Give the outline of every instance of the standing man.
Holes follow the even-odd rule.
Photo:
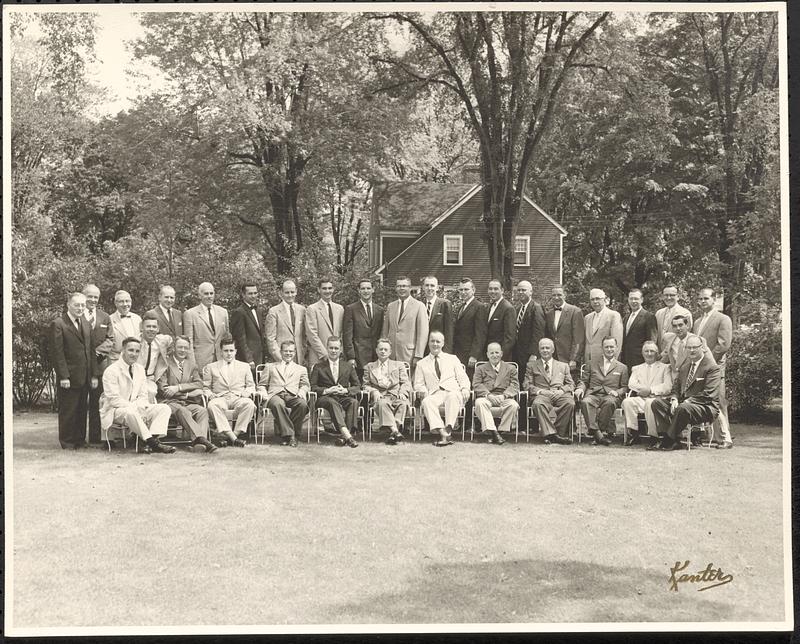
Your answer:
[[[597,287],[590,290],[590,303],[594,311],[586,315],[584,319],[585,333],[585,346],[584,363],[589,364],[593,361],[602,360],[604,353],[602,347],[603,338],[612,337],[616,340],[616,351],[618,355],[623,341],[623,327],[621,317],[619,313],[608,308],[606,304],[607,300],[605,292]]]
[[[713,357],[719,366],[720,372],[719,399],[719,414],[713,426],[720,431],[721,439],[717,444],[717,448],[728,449],[733,447],[727,410],[727,402],[725,386],[725,375],[726,355],[731,346],[732,338],[732,321],[730,317],[715,309],[716,291],[711,288],[701,288],[698,293],[698,302],[702,315],[694,322],[693,332],[704,340]]]
[[[109,364],[119,359],[122,349],[122,343],[124,339],[130,337],[141,338],[141,317],[137,314],[131,312],[132,301],[129,293],[123,290],[119,290],[115,293],[114,300],[116,311],[109,316],[112,327],[114,339],[114,344],[108,355],[108,360]]]
[[[175,292],[174,288],[168,285],[161,285],[159,293],[159,304],[146,313],[155,315],[158,322],[158,333],[175,337],[184,333],[183,324],[183,315],[181,311],[174,309],[175,297]]]
[[[156,383],[167,369],[167,355],[172,346],[173,338],[169,335],[158,334],[158,321],[156,315],[152,313],[146,313],[142,321],[142,338],[138,363],[144,367],[147,381],[147,386],[151,403],[156,403],[157,387]]]
[[[368,395],[378,416],[380,427],[390,429],[390,434],[386,444],[393,445],[403,440],[402,430],[407,412],[411,405],[411,389],[408,372],[404,363],[396,361],[390,359],[391,345],[387,339],[381,337],[376,344],[376,351],[378,359],[365,365],[363,377],[363,389]]]
[[[665,306],[655,312],[658,331],[658,341],[662,352],[665,347],[666,335],[672,332],[672,321],[675,316],[682,315],[688,320],[688,329],[692,329],[692,315],[690,311],[678,304],[678,288],[674,285],[666,285],[662,292],[662,299]]]
[[[337,444],[355,448],[359,446],[353,438],[351,432],[355,432],[357,427],[357,419],[358,401],[356,397],[360,391],[360,384],[354,367],[349,363],[340,359],[341,351],[341,340],[336,336],[331,335],[326,339],[327,356],[313,366],[310,378],[310,389],[317,394],[317,406],[327,412],[335,428],[340,432],[341,438]]]
[[[410,296],[411,280],[405,276],[401,276],[396,279],[396,291],[398,299],[388,304],[383,318],[382,337],[388,338],[392,346],[392,359],[408,362],[413,373],[417,362],[423,358],[429,333],[428,322],[425,306],[418,300]]]
[[[284,340],[280,347],[282,361],[269,364],[260,381],[258,391],[274,418],[275,433],[281,435],[281,445],[293,447],[298,447],[297,436],[301,431],[303,421],[308,413],[308,406],[307,402],[310,385],[306,368],[294,361],[296,351],[294,341]]]
[[[108,365],[108,355],[113,350],[114,340],[114,333],[109,314],[96,307],[100,297],[99,288],[93,284],[87,284],[82,291],[86,299],[86,307],[84,311],[84,316],[92,329],[91,335],[97,366],[98,387],[89,389],[88,415],[89,421],[89,443],[96,445],[101,443],[101,433],[99,409],[100,396],[102,392],[102,373]]]
[[[550,338],[543,338],[539,344],[539,358],[529,361],[523,383],[523,389],[527,391],[531,407],[535,412],[545,444],[571,444],[572,440],[568,435],[574,408],[574,385],[568,364],[553,359],[554,343]],[[555,414],[555,423],[550,415],[552,410]]]
[[[359,378],[363,378],[365,365],[375,359],[375,348],[383,326],[384,309],[373,303],[372,298],[374,290],[370,279],[361,279],[358,284],[359,301],[345,306],[343,321],[343,344],[345,357],[356,369]]]
[[[621,361],[628,367],[629,371],[636,365],[641,364],[644,360],[642,352],[643,345],[647,341],[658,341],[657,321],[654,315],[642,307],[643,295],[641,289],[633,289],[629,292],[628,299],[630,311],[623,321],[623,336],[621,356]]]
[[[294,279],[287,279],[282,282],[280,292],[281,302],[269,309],[265,322],[268,352],[274,362],[280,362],[282,355],[280,347],[284,341],[291,341],[295,347],[294,357],[297,363],[303,365],[305,358],[305,306],[296,303],[297,287]]]
[[[68,297],[66,311],[62,316],[53,320],[50,326],[50,359],[59,382],[58,398],[59,408],[58,421],[59,439],[62,449],[78,449],[86,447],[86,432],[89,391],[98,387],[98,365],[93,346],[91,328],[83,316],[87,298],[82,293],[72,293]]]
[[[575,391],[576,400],[581,401],[581,409],[590,434],[594,436],[595,443],[608,446],[612,443],[607,436],[613,436],[615,432],[614,412],[627,391],[628,379],[628,368],[616,359],[617,349],[617,340],[612,337],[607,337],[602,342],[603,358],[593,360]]]
[[[215,294],[213,284],[204,281],[198,286],[199,304],[185,312],[183,321],[185,333],[190,340],[192,350],[198,369],[202,373],[206,365],[221,358],[219,341],[230,333],[228,310],[214,304]]]
[[[438,279],[434,276],[426,276],[422,282],[423,297],[422,302],[426,310],[429,332],[438,331],[444,335],[445,341],[443,350],[447,353],[452,353],[453,329],[453,320],[451,304],[449,300],[437,296],[438,288]],[[428,351],[427,345],[425,351],[426,355]]]
[[[494,342],[489,344],[486,352],[490,362],[480,364],[476,368],[472,383],[476,398],[475,403],[475,413],[480,420],[482,431],[491,433],[490,442],[499,445],[506,443],[499,432],[510,432],[514,417],[518,414],[519,408],[516,397],[519,392],[519,379],[512,364],[502,361],[502,349],[498,343]],[[494,419],[491,411],[493,407],[501,409],[501,417],[499,430],[495,430]]]
[[[633,367],[628,384],[631,395],[622,401],[622,408],[624,413],[626,426],[629,436],[627,447],[639,441],[638,414],[644,413],[647,426],[647,434],[654,439],[658,437],[656,422],[652,412],[652,404],[655,399],[669,394],[672,389],[672,378],[669,366],[657,360],[659,353],[656,341],[647,340],[644,344],[642,351],[644,362]]]
[[[483,359],[487,324],[488,312],[484,304],[475,299],[475,287],[471,279],[463,278],[460,282],[458,289],[461,303],[455,315],[453,343],[453,352],[466,367],[467,376],[471,379],[477,362]]]
[[[231,333],[234,339],[236,349],[236,353],[240,360],[249,364],[254,378],[256,367],[264,362],[264,337],[263,332],[265,320],[264,310],[258,307],[258,288],[256,284],[248,283],[242,286],[240,291],[242,302],[240,306],[230,312]]]
[[[522,382],[527,364],[531,356],[537,357],[539,342],[546,333],[546,323],[544,311],[541,305],[532,299],[532,284],[526,280],[521,280],[516,287],[518,302],[515,310],[516,330],[516,340],[512,354],[513,361],[519,366],[518,374],[519,382]]]
[[[551,293],[552,309],[548,309],[546,316],[546,337],[552,339],[555,347],[554,358],[559,361],[567,363],[572,373],[576,375],[580,368],[580,363],[584,350],[585,335],[584,322],[584,316],[578,307],[566,302],[563,286],[552,287]]]
[[[326,276],[318,280],[318,292],[321,299],[307,307],[305,314],[305,333],[308,346],[308,368],[313,369],[315,365],[327,355],[327,339],[332,336],[341,338],[344,314],[344,307],[332,301],[332,297],[334,293],[334,286],[332,280]]]
[[[414,391],[424,395],[421,405],[421,410],[430,427],[431,432],[439,431],[441,438],[433,444],[440,447],[452,445],[451,434],[459,412],[469,397],[470,393],[470,384],[463,366],[454,355],[442,352],[444,337],[440,331],[433,331],[429,338],[429,354],[419,361],[414,377]],[[440,406],[444,407],[444,423],[439,411]]]
[[[674,381],[687,357],[686,342],[689,336],[689,324],[688,320],[684,315],[678,314],[671,320],[673,331],[665,336],[663,340],[663,344],[664,348],[661,356],[662,362],[670,365],[672,378]]]
[[[500,280],[491,280],[488,285],[488,294],[490,301],[488,305],[487,329],[484,348],[481,354],[485,355],[489,343],[496,342],[502,346],[502,359],[506,361],[512,361],[512,353],[516,339],[516,312],[512,304],[505,299],[502,286]]]

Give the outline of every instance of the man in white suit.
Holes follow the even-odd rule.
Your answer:
[[[445,337],[441,332],[435,331],[430,334],[428,344],[430,353],[418,362],[414,377],[414,391],[424,395],[421,408],[432,432],[439,431],[441,438],[433,444],[441,447],[452,445],[451,434],[459,412],[470,396],[470,382],[466,375],[465,369],[456,356],[442,352]],[[440,406],[444,407],[445,416],[443,421],[439,411]]]
[[[116,311],[109,316],[114,338],[113,345],[108,354],[108,360],[109,364],[119,359],[122,351],[122,343],[124,339],[130,337],[141,338],[141,316],[131,312],[132,301],[130,295],[127,291],[119,290],[115,293],[114,300]]]
[[[285,446],[297,447],[297,436],[301,432],[303,421],[308,413],[308,399],[310,384],[307,369],[295,362],[296,346],[292,340],[285,340],[280,345],[281,361],[269,364],[260,381],[258,391],[264,403],[274,417],[275,430],[281,437],[281,444]]]
[[[612,337],[617,341],[615,357],[619,355],[623,340],[623,327],[621,317],[619,313],[610,309],[606,305],[606,294],[602,289],[594,288],[590,292],[590,303],[594,311],[586,315],[584,319],[585,335],[585,346],[584,363],[589,364],[593,361],[603,360],[602,342],[605,337]]]
[[[268,310],[265,323],[268,351],[273,361],[280,362],[282,358],[281,346],[283,342],[290,341],[294,343],[296,349],[294,358],[298,365],[305,365],[305,316],[306,310],[304,306],[296,303],[297,287],[293,279],[285,279],[281,286],[280,295],[282,301]]]
[[[659,342],[659,348],[663,351],[665,348],[666,336],[673,331],[672,325],[672,321],[675,316],[680,315],[685,316],[688,322],[687,327],[691,331],[693,322],[691,312],[678,303],[678,288],[674,285],[666,285],[662,292],[662,299],[665,306],[657,310],[655,314],[656,318]]]
[[[410,295],[411,280],[407,277],[401,276],[396,279],[396,291],[398,299],[388,304],[384,314],[382,331],[381,336],[388,338],[392,346],[391,359],[409,363],[412,373],[417,362],[423,358],[429,333],[429,325],[425,307],[422,303]]]
[[[204,366],[203,377],[204,393],[208,399],[208,410],[214,420],[217,432],[225,436],[237,447],[244,447],[247,442],[247,428],[256,410],[256,406],[252,398],[256,390],[249,364],[235,360],[236,353],[235,342],[229,334],[220,341],[220,348],[222,359]],[[228,409],[236,412],[235,428],[232,429],[225,413]]]
[[[628,436],[627,447],[639,441],[638,420],[638,414],[644,413],[647,426],[647,435],[655,439],[658,438],[656,421],[651,408],[654,400],[668,395],[672,389],[672,375],[669,365],[663,363],[658,360],[659,354],[657,342],[649,340],[643,344],[642,351],[644,362],[633,367],[628,384],[631,395],[622,400],[622,405]]]
[[[219,341],[230,333],[229,316],[226,309],[214,304],[215,292],[212,284],[205,282],[198,286],[198,293],[201,303],[185,312],[183,319],[184,333],[190,340],[194,357],[198,368],[201,372],[207,364],[220,359],[219,348]]]
[[[140,352],[141,341],[136,337],[127,337],[122,340],[122,352],[119,359],[108,367],[103,374],[103,390],[100,413],[102,431],[106,436],[109,428],[115,423],[124,425],[140,437],[144,442],[143,452],[170,453],[176,451],[174,447],[161,444],[156,436],[166,434],[171,411],[166,404],[150,404],[145,369],[137,362]]]
[[[333,282],[328,277],[323,277],[318,282],[318,291],[320,299],[306,308],[305,313],[305,333],[308,351],[307,362],[308,368],[311,369],[327,355],[326,343],[328,338],[332,336],[341,337],[344,313],[344,307],[332,301],[334,290]]]

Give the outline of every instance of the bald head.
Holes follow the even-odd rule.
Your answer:
[[[595,312],[599,312],[605,307],[606,301],[606,296],[605,292],[601,289],[597,288],[590,289],[590,304]]]
[[[518,298],[521,303],[525,303],[529,302],[532,296],[532,286],[530,282],[526,280],[521,280],[516,286],[515,288]]]

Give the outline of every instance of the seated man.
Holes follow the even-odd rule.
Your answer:
[[[295,343],[290,340],[285,340],[280,343],[281,362],[270,363],[262,375],[258,391],[274,418],[276,433],[280,433],[282,445],[294,447],[298,445],[296,437],[301,431],[303,421],[308,412],[307,400],[309,391],[309,381],[306,368],[294,362],[296,351]]]
[[[602,340],[602,359],[592,359],[575,392],[576,399],[581,402],[581,410],[590,433],[594,438],[594,444],[609,446],[611,442],[607,435],[615,434],[614,412],[627,391],[628,377],[627,367],[616,359],[617,349],[617,339],[610,336]]]
[[[105,433],[115,423],[124,425],[140,437],[144,442],[143,453],[175,453],[175,447],[161,444],[156,436],[167,434],[167,426],[171,411],[166,404],[150,404],[144,367],[137,363],[141,348],[140,338],[128,337],[121,341],[121,352],[119,358],[103,372],[103,392],[100,403],[101,428]]]
[[[631,446],[639,440],[638,421],[638,414],[644,413],[647,426],[647,435],[657,439],[656,423],[652,411],[652,403],[657,398],[669,394],[672,388],[672,377],[669,365],[663,363],[658,360],[659,354],[658,345],[653,341],[646,341],[642,348],[642,353],[645,363],[633,366],[628,384],[631,395],[622,401],[622,407],[625,417],[625,422],[629,437],[626,445]]]
[[[713,422],[719,411],[720,369],[710,352],[706,351],[702,338],[693,334],[689,334],[685,344],[687,358],[681,367],[677,378],[673,380],[672,391],[669,399],[657,399],[652,404],[652,409],[657,425],[660,441],[647,449],[673,450],[679,449],[678,436],[687,425],[703,422]]]
[[[512,364],[502,360],[502,348],[499,343],[493,342],[487,346],[487,356],[490,362],[480,364],[476,367],[472,383],[475,394],[475,412],[479,420],[483,431],[491,433],[490,442],[499,445],[505,443],[499,432],[505,432],[510,431],[513,420],[519,409],[519,405],[515,399],[519,391],[519,380]],[[491,411],[493,407],[501,409],[501,418],[499,431],[495,429],[494,420]]]
[[[463,366],[455,355],[443,353],[444,335],[439,331],[432,331],[429,336],[428,344],[430,353],[417,363],[414,378],[414,391],[424,395],[421,406],[421,410],[429,424],[431,431],[438,431],[442,437],[433,444],[441,447],[453,444],[451,437],[453,427],[460,411],[470,395],[470,383]],[[444,422],[439,412],[439,406],[444,406],[445,415]]]
[[[346,445],[352,448],[358,447],[358,443],[353,438],[351,432],[356,430],[357,420],[358,401],[356,397],[360,391],[359,381],[354,367],[348,362],[340,359],[342,344],[339,336],[331,335],[326,340],[326,357],[313,366],[310,378],[311,390],[317,394],[317,406],[328,413],[335,427],[342,436],[337,445]]]
[[[218,448],[207,440],[208,426],[208,411],[202,404],[203,383],[191,353],[188,336],[176,336],[174,343],[174,355],[166,360],[166,367],[157,382],[159,401],[167,404],[176,420],[192,441],[192,447],[201,444],[209,454]]]
[[[550,338],[542,338],[539,343],[539,358],[532,358],[528,361],[523,386],[532,400],[531,407],[535,412],[545,444],[571,444],[572,440],[567,435],[574,409],[574,386],[568,363],[553,359],[554,343]],[[555,411],[555,424],[549,415],[551,411]]]
[[[391,344],[387,338],[380,338],[377,342],[375,351],[378,357],[376,361],[367,363],[364,368],[363,381],[363,390],[369,394],[370,400],[374,405],[374,409],[377,413],[380,427],[389,429],[391,433],[386,442],[391,446],[403,440],[402,430],[411,400],[411,388],[406,366],[403,362],[388,359],[391,353]]]
[[[204,393],[208,399],[208,409],[214,420],[217,432],[225,436],[234,446],[243,447],[247,444],[247,428],[256,410],[256,406],[252,398],[256,390],[249,364],[235,360],[236,352],[235,343],[231,335],[224,335],[220,342],[221,360],[207,364],[203,371]],[[235,425],[233,431],[224,412],[231,409],[237,413]]]

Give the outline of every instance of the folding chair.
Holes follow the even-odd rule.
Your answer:
[[[415,433],[417,410],[415,407],[416,398],[412,391],[412,398],[408,407],[406,420],[411,420],[412,428],[412,440],[415,440]],[[368,398],[366,399],[367,405],[367,418],[366,422],[368,427],[368,432],[369,440],[372,441],[372,431],[375,415],[374,405],[369,402]],[[403,361],[402,363],[406,370],[406,374],[411,384],[410,365],[408,362]]]
[[[412,439],[417,440],[414,436],[414,432],[418,431],[420,441],[422,438],[422,432],[425,421],[421,408],[422,401],[426,394],[423,392],[415,392],[415,406],[417,407],[415,415],[418,422],[413,426]],[[462,424],[462,442],[464,439],[464,423],[466,416],[466,402],[463,402],[458,413],[457,420],[460,420]],[[440,416],[444,414],[444,406],[440,404],[439,409]],[[459,362],[460,367],[466,372],[465,366]],[[474,392],[470,391],[470,397],[474,396]]]
[[[316,428],[316,435],[317,443],[320,444],[320,436],[324,429],[324,424],[332,422],[326,410],[317,406],[318,397],[315,393],[314,400],[314,407],[308,406],[313,419],[312,425]],[[362,440],[366,442],[367,431],[363,405],[366,392],[360,391],[357,400],[357,421],[362,433]],[[310,433],[311,430],[309,426],[309,431],[308,442],[311,438]]]
[[[256,419],[258,414],[258,410],[260,405],[259,395],[257,392],[249,396],[254,402],[256,406],[256,410],[248,425],[247,431],[248,436],[252,436],[256,444],[258,444],[256,426]],[[217,437],[216,427],[214,423],[213,415],[209,412],[208,419],[208,441],[220,440]],[[238,414],[235,410],[227,409],[224,412],[230,426],[232,429]],[[203,405],[207,410],[209,401],[204,394],[202,397]]]
[[[476,396],[474,390],[471,393],[472,407],[470,435],[471,442],[474,437],[474,432],[475,422],[477,418],[475,411]],[[518,416],[519,412],[522,408],[522,391],[520,390],[515,397],[515,399],[519,406],[518,414],[515,417],[512,426],[515,432],[515,436],[518,440]],[[502,414],[502,408],[493,406],[490,409],[493,419],[499,419]],[[518,363],[512,362],[514,368],[513,373],[513,377],[518,379],[519,367]],[[464,425],[462,422],[462,441],[465,440],[465,432]],[[480,361],[476,363],[476,368],[481,365],[486,363],[486,361]],[[527,399],[527,393],[525,398]]]

